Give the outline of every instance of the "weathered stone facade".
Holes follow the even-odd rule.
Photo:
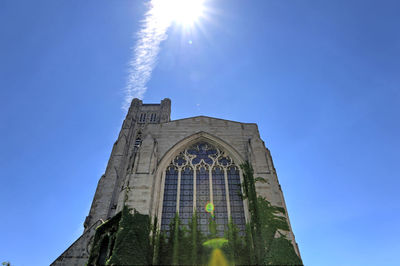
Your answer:
[[[95,228],[104,221],[112,217],[122,209],[124,203],[143,214],[147,214],[152,217],[161,216],[165,170],[172,160],[186,147],[200,141],[205,141],[225,151],[238,165],[248,160],[254,168],[254,175],[266,179],[267,183],[256,183],[256,189],[258,194],[264,197],[273,205],[286,208],[283,196],[269,150],[265,146],[260,137],[257,125],[253,123],[242,123],[203,116],[194,117],[170,121],[171,103],[169,99],[162,100],[160,104],[143,104],[141,100],[134,99],[131,105],[117,140],[114,145],[105,174],[100,178],[90,211],[84,223],[85,229],[81,237],[70,246],[52,265],[85,265],[89,256],[90,244],[95,232]],[[291,228],[287,236],[292,242],[298,255],[300,255]],[[248,215],[247,204],[244,204],[247,221]]]

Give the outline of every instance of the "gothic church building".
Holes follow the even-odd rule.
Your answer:
[[[183,225],[188,225],[194,212],[197,213],[199,230],[206,235],[209,229],[208,224],[210,212],[204,207],[211,202],[218,235],[222,237],[230,216],[239,230],[240,234],[244,234],[246,224],[250,219],[248,199],[241,196],[241,184],[243,180],[243,170],[239,166],[248,161],[254,170],[254,177],[262,177],[267,181],[255,183],[256,194],[269,201],[272,205],[286,209],[285,202],[269,150],[265,146],[255,123],[244,123],[203,116],[174,120],[170,120],[171,108],[171,99],[163,99],[160,104],[144,104],[138,99],[133,99],[117,140],[114,144],[106,170],[99,180],[90,211],[84,223],[84,232],[71,246],[54,261],[52,265],[83,265],[87,263],[96,229],[106,221],[120,213],[124,205],[150,217],[158,217],[157,225],[160,230],[168,231],[173,218],[177,212]],[[289,230],[283,233],[292,244],[297,255],[300,256],[286,211],[284,215],[288,223]]]

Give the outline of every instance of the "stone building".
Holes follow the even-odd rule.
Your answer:
[[[120,212],[124,204],[142,214],[146,214],[152,217],[158,217],[158,227],[166,231],[175,213],[179,213],[183,224],[187,224],[195,210],[199,218],[200,230],[207,234],[207,223],[210,213],[206,211],[204,206],[209,202],[213,203],[218,235],[222,235],[229,216],[243,234],[245,223],[250,220],[247,199],[240,198],[243,175],[240,165],[248,160],[254,170],[254,176],[263,178],[268,182],[255,184],[257,195],[264,197],[273,205],[286,209],[285,202],[269,150],[265,146],[255,123],[243,123],[203,116],[174,120],[170,120],[171,108],[171,100],[163,99],[160,104],[143,104],[141,100],[133,99],[117,140],[114,144],[106,170],[99,180],[89,214],[84,223],[84,232],[71,246],[54,261],[52,265],[83,265],[87,263],[93,238],[97,227]],[[285,215],[290,229],[284,233],[293,245],[296,253],[300,256],[286,211]]]

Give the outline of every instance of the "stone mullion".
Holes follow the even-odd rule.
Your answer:
[[[181,176],[182,168],[178,168],[178,174],[177,191],[177,202],[176,211],[179,215],[179,208],[180,200],[180,196],[181,180]]]
[[[212,166],[209,166],[209,182],[210,198],[210,203],[213,204],[213,193],[212,178]],[[212,212],[212,215],[214,215],[214,209]]]
[[[230,201],[229,192],[229,187],[228,180],[227,169],[226,167],[222,168],[224,169],[225,188],[226,200],[227,205],[227,209],[228,221],[230,221],[231,217]]]
[[[193,166],[193,216],[195,212],[196,213],[197,213],[196,208],[196,204],[197,196],[196,198],[197,190],[197,171],[195,166]]]

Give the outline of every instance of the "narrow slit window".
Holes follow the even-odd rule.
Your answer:
[[[140,123],[145,123],[146,119],[146,113],[141,113],[139,120]]]

